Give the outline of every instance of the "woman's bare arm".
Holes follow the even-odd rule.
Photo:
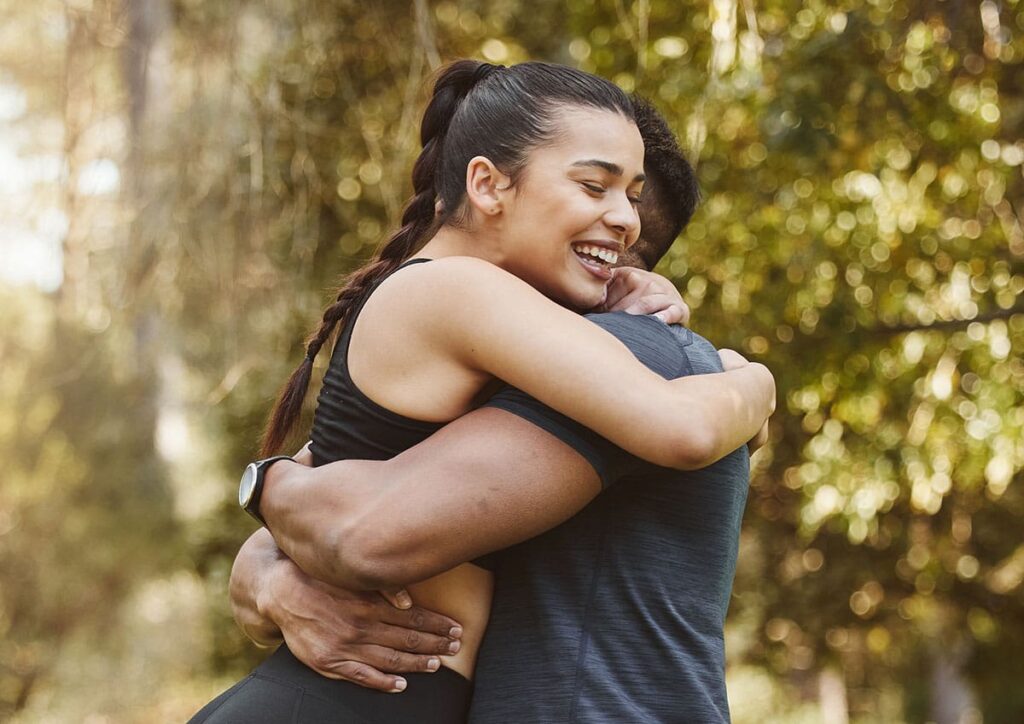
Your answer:
[[[409,313],[409,326],[418,338],[411,344],[433,345],[439,354],[456,355],[467,367],[497,377],[586,426],[639,457],[662,466],[692,470],[706,466],[754,438],[775,406],[774,379],[764,366],[756,363],[722,373],[666,380],[642,364],[617,338],[544,297],[523,281],[482,260],[465,257],[443,258],[404,273],[401,293]]]

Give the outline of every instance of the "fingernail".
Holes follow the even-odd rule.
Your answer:
[[[396,596],[396,601],[400,607],[407,608],[412,606],[412,602],[411,598],[407,592],[401,590]]]
[[[453,626],[449,631],[449,637],[456,639],[461,637],[463,633],[463,630],[461,626]]]
[[[440,660],[437,658],[430,658],[427,663],[427,669],[431,671],[435,671],[439,669],[441,664]]]
[[[402,679],[396,679],[394,687],[391,692],[401,692],[405,690],[407,686],[406,680]]]
[[[461,646],[461,641],[454,641],[449,644],[448,649],[450,653],[455,654],[460,650]]]

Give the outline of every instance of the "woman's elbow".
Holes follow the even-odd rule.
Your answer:
[[[660,451],[663,459],[653,461],[662,466],[682,470],[696,470],[708,466],[720,457],[718,442],[715,438],[714,431],[705,427],[683,426]]]

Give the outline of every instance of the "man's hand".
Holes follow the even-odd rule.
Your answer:
[[[395,673],[437,671],[441,664],[439,656],[455,654],[460,648],[461,626],[448,617],[417,607],[400,610],[395,608],[376,592],[350,592],[309,578],[289,560],[283,559],[270,577],[256,607],[278,626],[292,653],[307,665],[325,677],[349,681],[386,692],[399,692],[405,689],[406,681]]]
[[[691,312],[676,288],[668,279],[654,273],[631,267],[619,267],[612,270],[613,276],[607,287],[606,298],[603,307],[604,311],[624,311],[631,314],[644,315],[649,314],[657,317],[667,324],[688,324]]]
[[[747,366],[751,363],[736,351],[729,349],[720,349],[719,354],[724,370],[728,371],[734,369]],[[751,455],[755,452],[767,442],[769,437],[768,420],[767,418],[764,423],[756,435],[747,443],[749,451]]]

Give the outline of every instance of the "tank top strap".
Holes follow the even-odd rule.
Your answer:
[[[401,269],[411,265],[432,261],[432,259],[428,258],[423,258],[415,257],[407,260],[398,266],[395,270],[395,272]]]

